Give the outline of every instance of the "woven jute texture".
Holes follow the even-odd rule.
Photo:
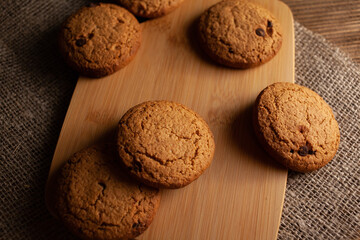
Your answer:
[[[360,114],[360,71],[359,66],[355,64],[343,53],[339,49],[331,47],[321,36],[316,35],[298,23],[295,23],[296,49],[296,83],[309,87],[322,96],[333,109],[335,117],[339,124],[341,136],[339,149],[334,159],[323,168],[315,172],[307,174],[301,174],[289,171],[284,205],[279,233],[279,239],[360,239]]]
[[[0,239],[76,239],[47,212],[44,201],[44,189],[52,157],[69,102],[76,83],[77,75],[66,67],[56,50],[56,37],[60,24],[72,11],[90,2],[83,0],[31,0],[27,1],[13,0],[2,0],[0,14],[0,135]],[[284,206],[278,238],[283,239],[356,239],[360,237],[360,114],[359,110],[360,98],[360,69],[340,51],[328,45],[323,39],[296,23],[296,82],[317,91],[333,108],[341,130],[341,144],[335,158],[321,170],[308,174],[289,173]]]

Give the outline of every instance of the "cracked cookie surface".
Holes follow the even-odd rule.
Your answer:
[[[198,114],[186,107],[177,103],[165,101],[150,101],[139,104],[128,110],[119,122],[118,133],[118,151],[122,161],[134,177],[148,185],[156,187],[171,188],[179,188],[187,185],[196,179],[210,166],[215,150],[215,145],[212,133],[207,124]]]
[[[115,1],[126,8],[135,15],[141,17],[148,18],[152,18],[159,17],[165,15],[169,13],[178,7],[183,1],[184,0],[117,0]]]
[[[300,172],[307,172],[319,169],[328,163],[334,157],[339,146],[340,138],[340,134],[338,124],[335,119],[331,108],[318,94],[307,88],[293,83],[278,82],[271,85],[264,89],[258,96],[254,106],[253,119],[253,124],[255,132],[260,142],[268,153],[287,168]]]
[[[205,52],[215,61],[223,65],[236,68],[247,68],[256,66],[266,62],[275,56],[280,49],[282,44],[282,35],[279,22],[269,11],[255,4],[249,2],[233,0],[222,1],[214,5],[204,12],[201,17],[199,23],[199,40]]]
[[[141,27],[137,20],[132,14],[122,7],[112,4],[92,4],[79,10],[68,18],[63,25],[62,29],[59,36],[59,42],[60,50],[68,65],[83,75],[91,77],[100,77],[109,75],[127,65],[135,56],[140,46],[141,40]]]
[[[82,239],[124,239],[133,238],[145,231],[152,221],[160,202],[160,197],[159,190],[148,187],[131,179],[123,170],[117,159],[116,149],[114,145],[107,144],[102,144],[81,151],[75,154],[63,167],[58,179],[55,204],[55,209],[58,216],[71,231]]]

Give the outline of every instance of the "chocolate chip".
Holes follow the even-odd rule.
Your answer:
[[[315,154],[316,151],[314,151],[310,149],[308,152],[308,154],[312,155]]]
[[[258,28],[257,30],[256,28],[256,34],[259,36],[264,37],[265,36],[265,32],[262,28]]]
[[[231,48],[229,48],[228,51],[230,53],[234,53],[233,49]]]
[[[297,127],[299,132],[302,133],[304,133],[308,131],[307,127],[303,125],[298,125]]]
[[[301,156],[306,156],[307,155],[309,151],[307,146],[301,146],[298,151],[298,154]]]
[[[142,166],[140,162],[135,161],[134,164],[134,170],[140,172],[142,172]]]
[[[140,221],[139,223],[134,223],[132,226],[132,228],[137,228],[141,226],[141,225]]]
[[[273,23],[269,20],[267,20],[267,26],[266,31],[268,35],[272,36],[273,32]]]
[[[290,153],[294,153],[294,150],[292,149],[291,148]]]
[[[102,182],[98,182],[98,183],[103,189],[104,191],[106,188],[106,184]]]
[[[76,41],[76,45],[80,47],[86,44],[86,39],[82,37],[82,38],[77,39]]]

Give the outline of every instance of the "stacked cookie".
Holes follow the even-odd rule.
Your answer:
[[[174,10],[183,0],[160,1],[158,0],[117,0],[123,7],[114,4],[104,3],[91,4],[82,8],[68,18],[63,25],[59,37],[59,41],[60,51],[68,65],[81,74],[90,77],[101,77],[109,75],[126,66],[135,56],[141,44],[141,27],[134,15],[142,17],[152,18],[162,16]]]
[[[128,110],[119,122],[117,136],[113,142],[100,144],[78,152],[64,165],[57,181],[54,207],[56,214],[72,232],[83,239],[121,239],[133,238],[144,232],[151,223],[154,217],[160,202],[159,188],[178,188],[186,186],[199,177],[210,165],[214,154],[215,146],[213,135],[206,122],[196,113],[190,109],[180,104],[167,101],[152,101],[142,103]]]

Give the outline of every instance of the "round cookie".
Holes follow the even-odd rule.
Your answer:
[[[117,162],[115,147],[110,145],[99,145],[81,151],[77,153],[64,165],[58,179],[54,208],[57,215],[74,234],[83,239],[108,239],[124,239],[133,238],[145,231],[152,221],[160,202],[160,197],[159,190],[147,187],[131,179],[122,170],[118,161]]]
[[[141,40],[141,27],[137,20],[132,14],[122,7],[112,4],[101,4],[92,4],[79,10],[65,21],[59,36],[59,42],[60,50],[66,61],[73,69],[86,76],[93,77],[101,77],[111,74],[125,66],[134,58],[140,46]]]
[[[167,14],[177,8],[183,1],[184,0],[116,0],[118,3],[126,8],[135,15],[140,17],[149,18],[153,18],[162,16]]]
[[[338,148],[340,140],[340,134],[338,124],[334,117],[332,110],[329,106],[318,94],[307,88],[293,83],[278,82],[271,85],[264,89],[259,95],[255,103],[253,115],[253,124],[255,131],[257,137],[264,148],[272,157],[288,168],[300,172],[307,172],[319,169],[328,163],[334,156]]]
[[[236,68],[248,68],[257,66],[268,61],[275,56],[280,49],[282,44],[282,35],[280,31],[280,25],[277,19],[271,15],[269,11],[255,4],[249,2],[232,0],[222,1],[214,5],[205,11],[202,15],[199,22],[199,40],[205,52],[215,61],[223,65]]]
[[[150,101],[139,104],[128,110],[119,122],[117,139],[118,145],[118,151],[121,159],[132,175],[140,181],[150,186],[168,188],[178,188],[186,186],[196,179],[210,166],[215,150],[215,145],[212,133],[207,124],[198,114],[186,107],[177,103],[165,101]]]

